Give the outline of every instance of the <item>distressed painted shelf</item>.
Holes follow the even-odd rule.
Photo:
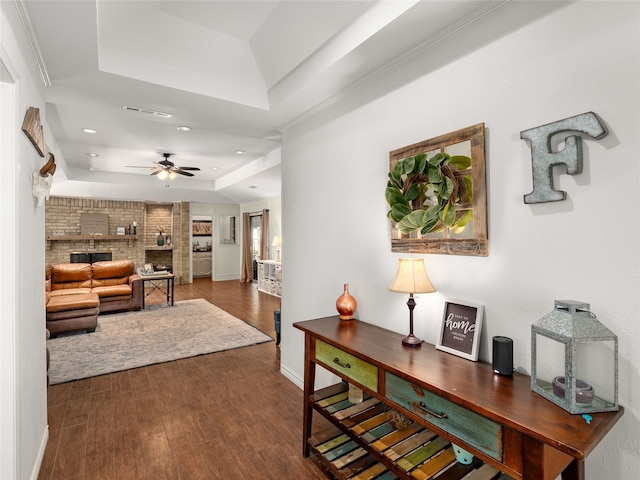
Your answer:
[[[310,455],[332,476],[340,480],[355,480],[372,478],[389,480],[403,478],[423,480],[440,474],[440,478],[455,480],[464,479],[509,480],[510,478],[491,465],[486,464],[476,458],[468,465],[457,462],[451,442],[417,422],[394,426],[388,420],[389,408],[377,399],[365,394],[363,402],[354,404],[348,401],[348,386],[343,383],[316,392],[313,396],[314,408],[334,425],[309,439]]]

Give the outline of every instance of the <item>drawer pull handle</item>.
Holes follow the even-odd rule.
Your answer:
[[[444,419],[448,418],[448,416],[445,412],[437,413],[432,411],[428,408],[424,402],[419,402],[418,407],[421,411],[427,414],[440,419]]]
[[[335,357],[332,362],[344,368],[351,368],[351,365],[348,363],[342,363],[338,357]]]

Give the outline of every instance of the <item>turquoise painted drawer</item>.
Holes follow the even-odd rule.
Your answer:
[[[430,392],[399,377],[387,372],[385,377],[386,381],[385,397],[429,422],[497,460],[501,462],[503,449],[502,444],[502,426],[486,418]]]
[[[375,392],[378,392],[378,368],[361,359],[328,344],[320,340],[316,340],[315,356],[317,360],[332,368],[342,374],[346,377],[355,381]]]

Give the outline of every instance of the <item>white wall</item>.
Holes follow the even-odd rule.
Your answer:
[[[478,23],[400,68],[425,73],[419,78],[377,99],[361,101],[363,90],[383,90],[398,72],[391,72],[334,104],[330,109],[285,130],[283,144],[283,233],[286,243],[283,267],[281,371],[300,385],[303,375],[303,334],[290,325],[296,321],[335,314],[335,301],[346,282],[358,302],[357,318],[404,334],[408,327],[407,299],[386,290],[394,275],[399,254],[391,253],[384,192],[388,169],[388,151],[481,122],[486,123],[489,257],[424,255],[429,275],[438,293],[419,296],[415,312],[417,337],[435,343],[445,299],[457,298],[485,305],[485,326],[480,352],[481,360],[491,360],[490,340],[495,334],[514,338],[516,367],[530,372],[530,325],[552,309],[555,299],[573,299],[590,303],[594,314],[619,337],[620,403],[626,407],[625,415],[587,460],[587,478],[635,479],[640,461],[640,317],[640,217],[637,212],[640,170],[638,161],[640,121],[639,4],[635,2],[575,2],[489,44],[478,43],[470,54],[442,60],[452,42],[483,37],[481,29],[491,27]],[[610,129],[603,140],[584,140],[584,170],[579,176],[555,175],[556,187],[568,192],[567,201],[526,206],[522,197],[532,190],[530,148],[519,136],[520,131],[589,111],[596,112]],[[512,2],[497,15],[507,14],[509,9],[528,8],[521,2]]]
[[[45,160],[39,156],[27,138],[20,130],[24,116],[30,106],[40,108],[41,120],[45,118],[43,85],[35,68],[14,2],[0,2],[0,61],[5,67],[2,73],[2,129],[2,183],[0,229],[2,239],[0,260],[2,300],[0,307],[0,322],[3,326],[0,359],[3,372],[0,378],[0,479],[36,479],[48,437],[46,399],[45,327],[44,301],[33,301],[44,297],[44,208],[37,208],[31,193],[31,173],[41,168]],[[57,147],[46,124],[44,124],[45,150],[57,153]]]

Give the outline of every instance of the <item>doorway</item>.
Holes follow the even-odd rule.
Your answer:
[[[250,216],[250,240],[252,264],[252,282],[257,282],[257,261],[261,256],[262,232],[263,219],[262,214],[255,214]]]
[[[242,218],[242,264],[240,282],[257,282],[257,259],[268,260],[268,251],[266,239],[268,238],[269,214],[269,209],[264,209],[260,212],[255,212],[251,213],[247,212],[243,213]]]
[[[192,220],[192,278],[203,277],[213,278],[213,249],[215,234],[213,227],[212,216],[193,215]]]

